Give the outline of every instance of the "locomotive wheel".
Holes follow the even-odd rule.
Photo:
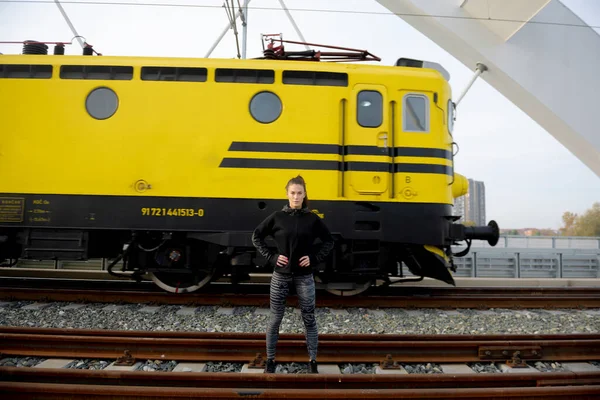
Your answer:
[[[214,270],[207,273],[202,271],[201,279],[197,284],[193,274],[177,274],[161,272],[152,272],[148,274],[154,283],[161,288],[169,292],[178,294],[195,292],[209,283],[214,274]]]
[[[335,282],[342,285],[346,285],[352,288],[346,289],[325,288],[326,291],[332,294],[343,297],[348,297],[357,295],[362,293],[369,289],[373,285],[374,281],[370,280],[364,283],[348,282]],[[317,276],[315,276],[315,281],[322,284],[322,280]]]
[[[181,241],[173,241],[164,241],[152,255],[155,265],[162,268],[168,268],[165,270],[148,272],[148,275],[156,285],[166,291],[178,294],[194,292],[209,284],[215,274],[217,268],[216,259],[218,255],[218,251],[207,244],[195,240]],[[190,271],[184,272],[172,272],[167,269],[172,266],[175,268],[181,268],[183,262],[193,266]]]

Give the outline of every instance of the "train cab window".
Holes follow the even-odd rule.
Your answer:
[[[429,132],[429,115],[428,98],[423,95],[409,94],[404,97],[403,102],[403,131],[408,132]]]
[[[250,113],[255,120],[261,123],[265,123],[266,124],[271,123],[278,119],[282,111],[282,104],[280,98],[275,93],[264,91],[258,93],[252,97],[249,107]]]
[[[357,94],[357,121],[360,126],[365,127],[378,127],[381,125],[383,118],[383,97],[379,92],[370,90],[363,90]]]

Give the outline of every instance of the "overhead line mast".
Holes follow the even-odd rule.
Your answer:
[[[246,60],[247,56],[248,26],[248,6],[251,0],[243,0],[243,5],[237,0],[239,10],[235,13],[233,13],[233,7],[230,11],[230,7],[225,0],[223,7],[225,8],[229,21],[205,55],[205,58],[209,58],[212,53],[229,30],[233,29],[236,35],[236,43],[237,41],[237,34],[236,21],[239,17],[242,23],[241,58]],[[295,42],[297,43],[304,44],[307,51],[310,51],[308,44],[301,31],[283,0],[279,0],[280,5],[285,12],[287,17],[291,23],[302,42]]]

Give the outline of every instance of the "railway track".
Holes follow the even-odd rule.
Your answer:
[[[438,308],[541,308],[545,309],[560,308],[600,308],[600,288],[484,288],[462,287],[450,288],[428,287],[403,287],[382,289],[351,297],[342,297],[319,291],[317,298],[317,307],[343,308],[352,307]],[[231,288],[220,288],[226,292],[216,290],[199,293],[175,294],[151,290],[95,288],[82,289],[64,288],[34,288],[22,286],[0,286],[0,300],[43,301],[117,303],[151,303],[161,305],[204,305],[269,307],[269,298],[265,288],[250,287],[239,287],[237,292],[231,292]],[[289,305],[294,307],[298,304],[296,296],[291,295],[288,300]]]
[[[319,360],[323,362],[383,362],[389,353],[407,362],[443,362],[508,361],[513,359],[513,353],[520,352],[518,357],[524,360],[550,360],[557,361],[580,360],[600,360],[600,334],[550,335],[430,335],[322,334],[319,343]],[[98,330],[42,328],[0,327],[0,352],[5,355],[99,358],[117,358],[127,352],[135,358],[153,358],[192,361],[207,361],[213,359],[247,362],[254,359],[257,353],[264,352],[264,333],[216,333],[194,332]],[[282,334],[279,339],[278,360],[285,362],[303,362],[306,357],[306,346],[304,336],[299,334]]]
[[[154,398],[159,397],[246,398],[419,398],[464,399],[503,398],[536,399],[597,398],[600,394],[600,369],[582,367],[588,361],[600,360],[600,334],[559,335],[488,335],[484,336],[432,335],[409,336],[403,335],[321,335],[319,349],[320,371],[318,375],[294,374],[262,374],[262,359],[256,356],[264,351],[264,334],[110,331],[46,329],[0,327],[0,351],[3,356],[27,355],[62,360],[63,364],[73,358],[92,357],[121,361],[123,365],[102,370],[75,370],[58,367],[44,368],[0,367],[0,390],[11,398],[39,398],[48,399],[78,396],[89,398]],[[167,372],[131,371],[145,359],[175,360],[180,363],[200,363],[212,360],[242,361],[249,373]],[[295,334],[281,334],[277,362],[296,361],[305,362],[306,352],[304,336]],[[327,368],[344,362],[371,362],[380,364],[376,374],[343,374]],[[400,364],[412,362],[439,362],[445,373],[435,374],[407,374]],[[464,371],[467,362],[489,362],[504,366],[507,373],[485,374]],[[563,372],[537,372],[527,364],[541,360],[559,361],[571,369]]]
[[[317,296],[317,306],[335,308],[361,307],[418,308],[510,308],[514,309],[531,308],[600,308],[600,280],[580,279],[511,279],[489,278],[456,278],[457,287],[452,287],[434,280],[427,280],[384,287],[373,287],[361,294],[354,296],[338,296],[319,289]],[[0,268],[0,301],[12,301],[17,300],[47,302],[56,301],[75,302],[122,303],[151,303],[161,305],[188,305],[249,306],[268,307],[268,300],[270,274],[252,274],[250,282],[231,284],[226,276],[194,293],[176,294],[164,292],[149,281],[136,282],[113,277],[104,271],[92,270],[60,269]],[[298,299],[292,294],[287,302],[295,308]]]

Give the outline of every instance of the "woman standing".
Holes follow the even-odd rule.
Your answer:
[[[319,217],[308,209],[308,200],[305,181],[300,175],[287,182],[286,189],[289,202],[281,211],[275,212],[265,219],[253,232],[252,240],[259,253],[274,267],[270,287],[270,315],[266,335],[267,352],[266,373],[274,373],[276,347],[279,336],[279,328],[284,314],[286,299],[291,285],[295,285],[302,317],[306,331],[306,339],[309,356],[309,373],[318,373],[316,360],[318,343],[318,334],[315,316],[315,285],[312,267],[324,261],[332,249],[334,242],[329,230]],[[269,250],[264,240],[267,236],[272,236],[277,246],[277,253]],[[314,247],[315,238],[320,238],[323,243],[319,250]]]

